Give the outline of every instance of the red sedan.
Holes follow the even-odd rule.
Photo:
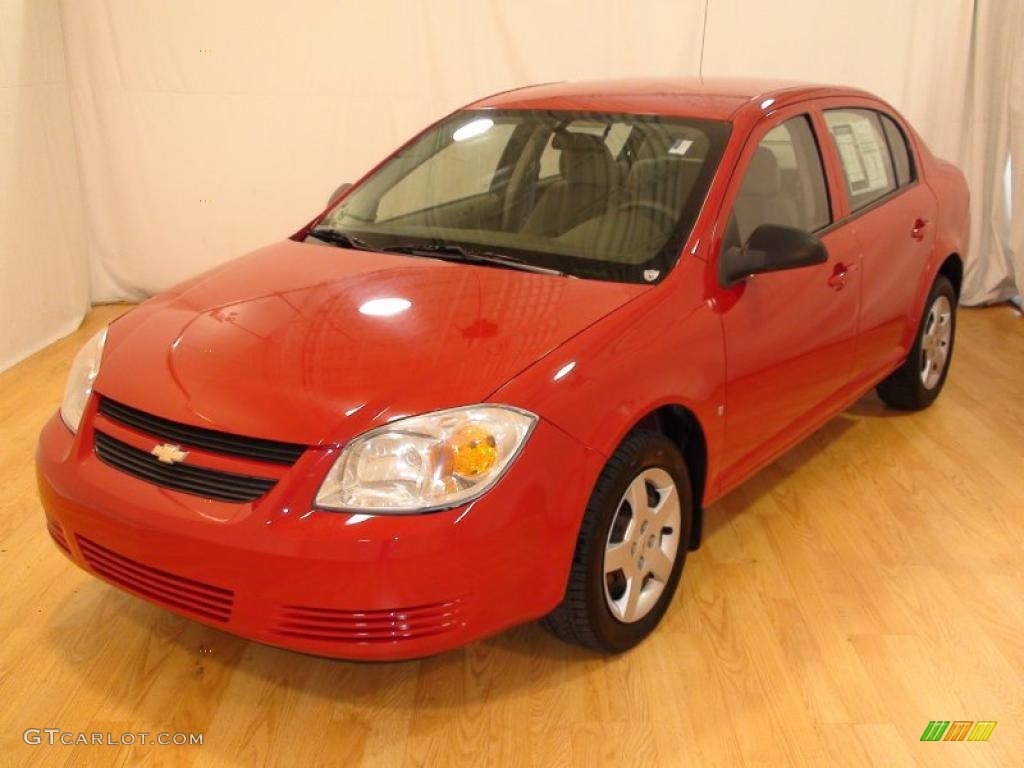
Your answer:
[[[255,640],[323,655],[377,660],[433,654],[535,618],[563,639],[613,653],[632,647],[656,627],[677,588],[687,552],[699,546],[704,508],[873,388],[894,409],[923,409],[940,394],[949,366],[968,229],[968,193],[960,171],[935,157],[895,109],[867,93],[843,88],[730,80],[646,80],[536,86],[492,96],[447,116],[404,145],[291,238],[227,263],[148,300],[92,339],[74,361],[62,408],[43,429],[36,459],[49,532],[67,556],[94,575],[168,609]]]

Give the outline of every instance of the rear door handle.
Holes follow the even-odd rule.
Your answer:
[[[914,223],[911,233],[912,238],[918,241],[922,241],[925,235],[924,231],[928,222],[921,218],[917,218]]]

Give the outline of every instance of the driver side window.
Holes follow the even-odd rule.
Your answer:
[[[821,157],[809,118],[804,115],[783,122],[765,134],[751,158],[731,213],[723,247],[741,246],[758,226],[770,224],[792,227],[812,233],[828,225],[832,221]]]

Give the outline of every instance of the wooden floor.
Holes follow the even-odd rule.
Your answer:
[[[366,665],[323,660],[246,642],[168,613],[89,578],[61,557],[45,531],[34,484],[32,453],[38,429],[58,405],[68,364],[83,340],[124,308],[96,309],[81,330],[0,376],[2,494],[0,510],[0,759],[11,765],[372,765],[629,766],[1024,765],[1024,319],[1005,307],[963,311],[954,364],[946,390],[934,408],[914,416],[889,412],[871,395],[710,510],[704,546],[688,560],[681,589],[661,628],[643,645],[622,657],[606,658],[558,643],[533,624],[421,663]],[[50,727],[72,732],[202,731],[203,746],[26,746],[24,729]],[[929,720],[998,720],[988,743],[919,742]]]

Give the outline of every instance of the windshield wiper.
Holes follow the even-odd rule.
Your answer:
[[[340,230],[336,230],[328,228],[313,228],[308,234],[322,241],[343,247],[374,251],[380,250],[371,245],[358,237]]]
[[[308,234],[320,240],[343,247],[380,252],[390,252],[424,256],[467,263],[491,265],[548,275],[567,276],[562,271],[529,263],[509,255],[486,250],[480,250],[453,244],[434,243],[420,244],[401,244],[384,247],[376,247],[356,236],[343,231],[326,228],[313,228]]]
[[[381,248],[382,251],[425,256],[474,264],[484,264],[555,276],[566,276],[566,273],[556,269],[535,265],[509,255],[492,251],[475,249],[453,244],[432,243],[428,244],[399,244]]]

